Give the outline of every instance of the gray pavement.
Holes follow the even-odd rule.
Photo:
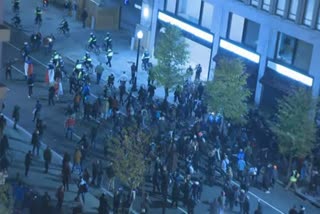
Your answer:
[[[52,147],[57,153],[62,154],[67,151],[72,155],[76,140],[70,141],[65,140],[63,132],[64,111],[67,103],[73,98],[66,93],[55,107],[46,107],[47,97],[47,86],[43,83],[45,71],[45,67],[50,57],[44,55],[40,52],[36,52],[32,54],[35,64],[35,71],[37,75],[37,82],[35,88],[35,96],[31,99],[27,98],[26,85],[20,73],[23,67],[22,63],[17,63],[14,75],[14,81],[7,81],[6,83],[10,90],[6,99],[6,108],[4,112],[7,115],[11,115],[12,108],[16,104],[22,105],[21,114],[21,120],[20,125],[26,129],[29,133],[34,130],[34,126],[31,122],[32,112],[36,99],[40,99],[44,107],[42,116],[47,125],[43,139],[44,142]],[[289,208],[294,204],[298,205],[303,204],[307,207],[308,212],[313,213],[319,212],[319,210],[311,205],[295,196],[292,192],[287,192],[280,186],[276,186],[270,195],[254,188],[250,189],[250,199],[252,210],[256,207],[256,203],[258,199],[262,200],[263,208],[265,213],[286,213]],[[55,46],[58,51],[64,56],[66,63],[66,68],[71,70],[73,62],[77,59],[82,58],[85,52],[84,48],[91,31],[89,28],[83,29],[80,23],[73,18],[68,19],[71,30],[71,35],[68,39],[61,35],[56,35],[57,40]],[[114,50],[117,54],[114,55],[112,70],[107,68],[105,76],[112,72],[116,75],[116,80],[124,70],[129,73],[131,62],[135,61],[136,52],[130,50],[130,40],[132,36],[125,31],[121,30],[112,33],[114,42]],[[43,14],[44,22],[41,28],[43,36],[55,32],[62,18],[63,13],[60,8],[51,7]],[[12,39],[10,44],[4,44],[5,54],[5,60],[14,57],[19,57],[19,52],[15,49],[22,46],[23,42],[28,38],[20,32],[13,31]],[[216,186],[213,187],[205,186],[201,202],[196,207],[195,213],[208,213],[208,202],[211,202],[220,192],[221,188]],[[31,1],[27,4],[22,0],[22,6],[31,13],[22,12],[21,15],[26,34],[30,35],[34,29],[33,22],[33,11],[37,1]],[[84,133],[88,133],[89,128],[93,121],[88,121],[77,120],[76,131],[76,136],[80,136]],[[97,150],[92,152],[92,156],[103,159],[106,158],[99,152],[103,147],[103,130],[101,130],[102,134],[99,138],[99,142]],[[153,203],[152,213],[160,213],[159,203],[160,197],[156,196],[152,197]],[[5,20],[9,20],[12,16],[10,0],[6,0],[6,5]],[[139,71],[138,76],[138,84],[146,84],[147,74],[143,71]],[[91,90],[95,97],[101,95],[101,87],[96,85],[92,85]],[[167,213],[179,213],[184,212],[185,208],[181,207],[180,210],[171,209],[167,209]],[[99,42],[103,39],[105,32],[96,32]],[[98,190],[91,188],[91,193],[97,196],[104,190]],[[160,87],[156,92],[159,97],[163,97],[163,91]],[[95,63],[102,59],[92,55]],[[135,204],[136,210],[138,210],[139,204]],[[67,86],[66,81],[64,83],[66,91]],[[88,161],[87,166],[90,166],[90,161]],[[42,164],[39,162],[39,170]]]

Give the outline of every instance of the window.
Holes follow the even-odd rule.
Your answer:
[[[245,29],[244,27],[243,43],[248,46],[254,49],[254,51],[257,47],[257,43],[259,34],[260,26],[258,23],[248,20],[246,20]]]
[[[290,36],[281,33],[279,36],[277,51],[276,58],[280,61],[286,63],[284,64],[292,65],[297,68],[301,69],[307,72],[308,72],[311,59],[312,51],[313,48],[311,44],[308,43]]]
[[[241,43],[242,41],[243,32],[245,19],[242,17],[236,14],[232,14],[231,19],[231,20],[229,28],[229,39],[233,41]]]
[[[256,6],[254,7],[258,7],[258,0],[251,0],[251,5]]]
[[[166,0],[166,6],[165,10],[168,12],[175,13],[176,5],[176,1],[178,0]]]
[[[214,6],[212,4],[205,2],[204,1],[202,16],[201,26],[205,27],[206,28],[210,29],[212,28],[213,20]]]
[[[296,19],[296,15],[298,7],[299,0],[291,0],[290,4],[289,15],[289,19],[294,20]]]
[[[295,55],[293,63],[294,66],[300,69],[302,69],[308,72],[310,63],[311,62],[312,52],[313,46],[309,43],[305,42],[301,40],[297,40]]]
[[[286,2],[286,0],[278,0],[277,5],[276,14],[282,16],[284,15],[285,6]]]
[[[258,37],[259,35],[260,26],[259,24],[252,21],[244,18],[236,14],[232,14],[231,17],[230,21],[229,28],[228,38],[233,41],[243,44],[251,48],[252,49],[256,50]]]
[[[179,2],[178,11],[178,15],[192,22],[197,23],[198,23],[199,19],[201,3],[201,0],[180,0]]]
[[[308,26],[311,26],[311,24],[313,13],[315,2],[317,0],[307,0],[306,8],[305,9],[304,14],[304,18],[303,23]]]
[[[262,9],[268,11],[270,10],[270,1],[272,0],[263,0],[263,2]]]

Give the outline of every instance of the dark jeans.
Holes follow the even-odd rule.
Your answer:
[[[54,97],[49,96],[48,101],[49,107],[52,103],[53,106],[54,104],[55,106]]]
[[[25,176],[28,176],[28,172],[29,172],[30,165],[25,165]]]
[[[39,152],[40,146],[41,145],[33,144],[32,152],[34,156],[35,152],[36,149],[37,155],[38,156],[39,156]]]
[[[45,173],[48,173],[49,163],[49,161],[45,161],[44,166],[45,164]]]
[[[33,86],[28,86],[28,96],[32,96],[33,92]]]

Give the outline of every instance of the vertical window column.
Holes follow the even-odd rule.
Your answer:
[[[290,4],[288,18],[294,21],[296,21],[298,8],[299,2],[299,0],[290,0]]]
[[[311,26],[309,26],[313,29],[320,29],[317,27],[318,23],[318,18],[320,15],[320,1],[315,1],[313,12],[312,20],[311,22]]]

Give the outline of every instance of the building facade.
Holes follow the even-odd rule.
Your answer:
[[[254,95],[252,98],[256,104],[273,104],[278,95],[286,94],[291,86],[306,87],[312,91],[313,96],[318,96],[320,88],[320,61],[318,57],[320,50],[320,0],[314,0],[160,0],[149,3],[152,8],[152,25],[150,29],[150,48],[156,46],[157,35],[163,23],[172,23],[181,29],[190,49],[190,65],[201,63],[203,68],[202,80],[212,79],[214,75],[215,62],[223,55],[242,58],[246,65],[246,70],[249,74],[248,84]]]

